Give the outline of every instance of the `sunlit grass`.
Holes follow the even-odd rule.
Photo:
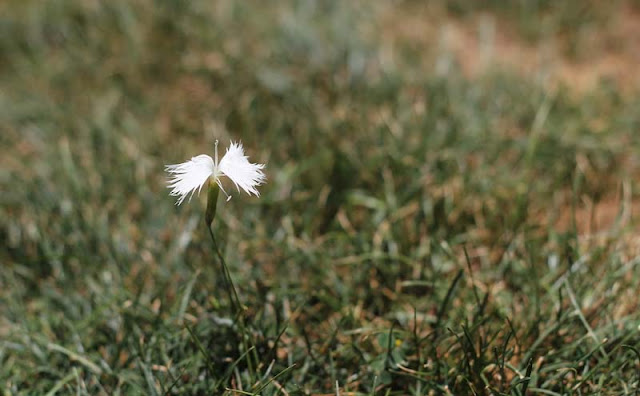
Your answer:
[[[378,27],[380,4],[336,2],[288,2],[272,7],[237,2],[59,1],[39,5],[12,1],[0,6],[0,134],[2,154],[0,224],[0,383],[5,394],[222,394],[336,394],[392,395],[467,394],[634,394],[640,385],[639,240],[634,236],[640,144],[640,97],[621,93],[608,81],[578,96],[567,86],[548,87],[533,77],[497,68],[471,80],[439,51],[425,53],[408,41],[390,51],[388,38]],[[212,149],[216,138],[226,145],[230,139],[241,140],[254,161],[267,164],[267,180],[259,200],[241,195],[219,207],[214,229],[247,316],[246,326],[239,327],[224,290],[224,280],[203,224],[206,194],[179,208],[168,194],[163,166]],[[588,9],[599,29],[615,5]],[[569,7],[549,20],[557,29],[576,19]],[[516,3],[506,10],[484,9],[500,18],[521,13]],[[459,1],[442,7],[461,19],[473,10],[451,10]]]

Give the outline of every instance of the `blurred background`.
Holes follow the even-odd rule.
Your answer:
[[[257,1],[86,0],[24,1],[0,2],[0,385],[6,394],[211,394],[227,388],[265,394],[333,394],[337,391],[391,394],[517,394],[543,388],[557,393],[637,390],[640,338],[637,214],[640,161],[640,2],[634,0],[590,1],[284,1],[267,4]],[[168,193],[163,166],[213,151],[213,141],[241,140],[251,161],[268,164],[260,199],[240,194],[219,206],[215,227],[252,325],[245,335],[232,325],[221,276],[203,222],[205,194],[177,208]],[[256,346],[255,366],[245,362],[239,340],[247,338]]]

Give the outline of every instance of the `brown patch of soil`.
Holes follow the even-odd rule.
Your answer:
[[[593,31],[580,42],[589,56],[569,57],[566,53],[566,38],[560,34],[552,35],[533,43],[519,36],[512,23],[490,13],[483,13],[460,20],[446,16],[446,12],[438,8],[405,4],[392,9],[385,9],[380,12],[380,25],[387,45],[391,48],[396,45],[411,45],[425,53],[425,62],[437,62],[450,56],[459,65],[465,75],[472,78],[496,68],[502,68],[535,78],[552,87],[563,85],[580,94],[594,88],[603,80],[613,81],[620,90],[631,92],[640,90],[640,75],[637,71],[640,61],[640,11],[628,4],[624,4],[614,10],[600,31]]]

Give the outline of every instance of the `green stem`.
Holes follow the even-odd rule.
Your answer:
[[[221,253],[211,226],[211,223],[207,220],[207,228],[211,237],[216,254],[221,264],[225,281],[227,292],[232,306],[237,319],[237,322],[240,328],[243,349],[247,356],[247,364],[250,372],[253,373],[253,364],[250,356],[248,353],[252,348],[254,352],[254,357],[258,362],[255,348],[253,347],[249,348],[245,335],[247,335],[244,312],[244,308],[240,301],[229,270],[225,260]]]
[[[225,260],[220,251],[214,234],[210,223],[208,223],[207,228],[213,243],[214,249],[219,260],[221,264],[223,272],[223,276],[225,281],[227,292],[230,301],[236,315],[240,314],[242,310],[242,306],[239,299],[235,286],[231,277],[230,272],[227,265]]]
[[[254,374],[253,365],[249,351],[253,350],[254,359],[257,365],[259,361],[255,347],[249,348],[247,341],[247,336],[244,312],[244,307],[241,303],[230,273],[229,269],[217,243],[212,227],[213,221],[215,217],[218,197],[219,193],[219,189],[215,182],[211,181],[208,189],[207,206],[205,216],[205,221],[217,256],[221,264],[223,275],[228,296],[239,326],[242,340],[242,346],[247,357],[247,362],[250,373]]]

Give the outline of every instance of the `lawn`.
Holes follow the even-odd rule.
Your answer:
[[[640,237],[637,232],[640,203],[640,3],[636,1],[410,1],[247,1],[7,0],[0,5],[0,395],[640,395]],[[267,164],[259,199],[224,184],[232,200],[219,199],[213,230],[243,308],[235,309],[205,223],[206,191],[177,207],[169,193],[164,166],[212,152],[216,138],[224,151],[230,140],[242,142],[251,161]]]

